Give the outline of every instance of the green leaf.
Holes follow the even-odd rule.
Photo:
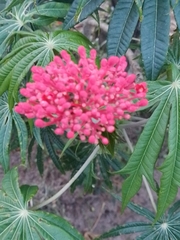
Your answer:
[[[142,10],[143,2],[145,0],[135,0],[136,5],[138,9],[140,21],[142,21],[143,17],[143,14]]]
[[[155,231],[149,230],[151,231],[147,231],[139,237],[136,238],[136,240],[153,240],[151,239],[156,240],[165,240],[174,239],[174,233],[172,236],[171,233],[168,232],[163,230],[160,226],[159,228],[155,228]]]
[[[129,202],[127,206],[130,209],[134,212],[146,218],[150,221],[153,222],[155,217],[153,212],[152,212],[148,209],[133,203],[134,202]],[[122,198],[118,195],[111,192],[104,188],[106,192],[107,192],[113,197],[120,202],[122,202]]]
[[[36,61],[38,65],[44,66],[48,64],[53,58],[55,52],[59,52],[64,49],[68,51],[77,51],[79,45],[83,45],[87,49],[89,50],[91,43],[81,34],[76,32],[70,31],[56,31],[49,34],[45,33],[41,31],[31,33],[25,32],[19,32],[20,36],[25,36],[19,40],[15,45],[13,49],[0,63],[1,64],[0,71],[0,95],[8,89],[8,101],[12,107],[13,105],[14,99],[17,100],[19,86],[21,82],[26,75],[29,71],[31,67]]]
[[[24,197],[22,196],[17,180],[18,175],[17,173],[17,169],[13,168],[4,176],[2,183],[2,190],[0,190],[0,239],[4,240],[7,239],[36,240],[48,239],[49,240],[57,240],[61,239],[66,240],[82,240],[84,239],[67,221],[60,217],[46,212],[29,210],[27,201],[34,195],[37,189],[35,187],[25,186],[23,190]],[[28,200],[25,202],[23,201]]]
[[[131,223],[125,224],[112,229],[110,231],[103,234],[98,238],[97,239],[97,240],[104,239],[108,238],[113,237],[119,236],[123,234],[128,234],[137,232],[141,232],[151,230],[152,226],[152,224],[151,223],[137,222],[133,222]]]
[[[46,128],[46,132],[47,131],[49,136],[54,144],[57,146],[58,150],[59,150],[63,151],[63,150],[65,147],[66,143],[62,140],[60,136],[56,135],[52,129],[50,128]],[[72,158],[77,160],[77,157],[75,153],[74,154],[74,150],[73,152],[70,147],[68,148],[64,151],[64,154],[65,155],[67,155],[69,159]]]
[[[64,18],[69,10],[70,4],[58,2],[49,2],[36,6],[31,12],[30,10],[30,14],[43,15],[48,17],[59,18]]]
[[[126,51],[129,46],[133,34],[138,21],[139,16],[138,11],[136,4],[133,0],[119,0],[117,3],[110,22],[108,34],[107,47],[108,55],[124,55]]]
[[[124,166],[124,165],[121,160],[118,160],[120,159],[113,157],[112,159],[112,156],[108,154],[103,154],[105,160],[109,165],[109,167],[111,167],[113,171],[118,171],[123,168],[121,167]],[[111,173],[112,175],[112,172]]]
[[[6,0],[1,0],[0,7],[0,13],[6,6]]]
[[[44,149],[44,147],[41,136],[40,130],[41,129],[36,127],[36,126],[33,126],[33,134],[37,142],[42,149]]]
[[[93,181],[94,169],[94,164],[95,163],[91,162],[84,171],[83,174],[85,175],[83,183],[85,193],[86,192],[91,192],[92,190]]]
[[[180,62],[180,40],[179,42],[180,33],[178,32],[177,32],[171,37],[172,39],[171,44],[169,48],[167,57],[167,61],[168,65],[170,62],[170,64],[172,63],[179,68]]]
[[[143,6],[143,19],[141,25],[141,48],[144,65],[147,79],[151,80],[155,80],[157,78],[160,71],[165,61],[168,49],[169,39],[170,17],[170,7],[169,0],[155,0],[157,1],[145,0]]]
[[[33,18],[31,22],[35,25],[42,26],[47,26],[53,22],[57,20],[57,18],[55,17],[39,16],[38,17],[34,19]]]
[[[9,11],[14,7],[18,5],[19,4],[23,3],[24,0],[15,0],[11,1],[8,1],[11,3],[7,6],[5,7],[7,8],[3,9],[3,12],[6,11],[8,12]]]
[[[20,115],[13,111],[13,112],[12,116],[15,123],[18,135],[20,148],[21,156],[22,161],[24,162],[26,161],[26,157],[28,141],[28,134],[26,125],[24,121],[21,117]]]
[[[20,187],[21,193],[22,194],[24,199],[24,203],[26,203],[30,200],[31,200],[33,196],[37,193],[38,189],[38,187],[36,186],[23,185]]]
[[[103,145],[100,141],[99,145],[103,152],[104,151],[108,151],[113,157],[114,155],[115,149],[115,145],[116,141],[118,138],[117,132],[115,131],[112,133],[108,133],[106,130],[104,133],[103,131],[103,136],[107,138],[109,142],[107,145]]]
[[[174,203],[171,207],[170,209],[169,207],[168,213],[168,217],[169,219],[173,218],[173,214],[174,215],[176,211],[180,209],[180,200],[178,200],[178,201]]]
[[[70,139],[69,138],[61,152],[60,156],[59,157],[61,158],[65,152],[70,146],[76,138],[78,134],[76,133],[74,137]]]
[[[179,114],[180,102],[180,91],[177,86],[173,92],[173,94],[171,100],[172,105],[171,107],[171,111],[169,127],[168,136],[168,144],[169,152],[167,157],[164,162],[160,168],[160,170],[162,173],[158,202],[157,212],[156,219],[159,219],[170,204],[172,203],[176,196],[178,190],[178,186],[180,186],[180,177],[179,173],[180,165],[180,118]],[[173,83],[176,84],[179,82],[178,80]]]
[[[0,16],[0,33],[1,31],[0,38],[0,57],[1,57],[3,53],[4,53],[8,46],[9,45],[13,42],[15,34],[13,34],[17,31],[20,31],[24,29],[24,26],[26,26],[26,28],[30,29],[28,25],[32,20],[32,16],[28,13],[27,9],[31,6],[33,1],[31,0],[29,0],[21,1],[22,4],[16,7],[14,7],[14,6],[20,3],[20,1],[18,0],[16,2],[16,0],[10,3],[10,5],[3,11],[9,11],[13,6],[14,8],[13,9],[12,13],[8,14],[7,14],[4,16]]]
[[[91,14],[97,9],[98,9],[100,5],[105,1],[103,0],[74,0],[68,13],[63,24],[63,29],[68,29],[72,27],[79,22],[80,22],[86,18]]]
[[[2,190],[0,191],[4,191],[5,194],[6,192],[6,196],[4,197],[7,197],[14,201],[15,199],[16,201],[16,206],[21,207],[22,207],[23,203],[23,198],[21,194],[21,192],[19,188],[17,180],[18,178],[18,173],[16,168],[14,168],[12,169],[6,173],[2,181]],[[2,205],[0,209],[2,210]],[[8,206],[8,202],[7,200],[7,204]],[[2,194],[2,192],[0,193]],[[4,196],[0,196],[2,197]],[[1,199],[0,201],[1,203]]]
[[[171,6],[173,10],[175,19],[179,30],[180,30],[180,1],[174,0],[169,1],[171,2]]]
[[[148,91],[147,95],[148,103],[147,109],[148,108],[152,106],[157,106],[155,105],[159,104],[160,100],[166,100],[168,97],[169,93],[171,90],[171,86],[169,81],[161,80],[163,81],[159,80],[155,82],[153,81],[148,81]]]
[[[9,106],[7,102],[7,95],[5,92],[0,98],[0,163],[2,166],[5,172],[9,169],[9,145],[11,137],[12,125],[12,117],[11,113],[9,109]]]
[[[179,239],[180,230],[179,223],[180,217],[180,213],[176,211],[179,209],[179,200],[178,202],[174,204],[168,213],[168,216],[164,215],[161,219],[154,224],[155,214],[150,211],[147,209],[141,206],[139,206],[131,202],[127,205],[127,207],[136,213],[141,215],[148,219],[151,222],[147,223],[147,220],[144,221],[146,222],[142,222],[142,229],[141,227],[141,223],[137,222],[129,223],[126,224],[112,229],[108,232],[103,234],[99,239],[103,239],[102,237],[106,238],[111,236],[111,237],[120,235],[124,234],[128,234],[131,233],[131,228],[130,229],[131,225],[134,231],[132,233],[136,232],[142,232],[141,236],[137,236],[136,240],[160,240]],[[122,200],[120,196],[116,194],[112,193],[105,189],[109,194],[110,194],[116,199],[121,202]],[[144,224],[149,224],[149,228],[148,225],[144,225]]]
[[[134,151],[127,164],[124,169],[119,172],[121,173],[130,175],[123,184],[122,191],[122,196],[123,200],[122,205],[122,209],[124,209],[128,203],[131,198],[138,192],[141,186],[142,180],[142,175],[144,175],[154,190],[156,189],[154,182],[153,175],[154,165],[156,161],[161,148],[166,130],[167,124],[169,119],[170,105],[168,99],[161,101],[159,105],[156,109],[147,123],[137,143]]]
[[[56,153],[56,151],[52,140],[50,135],[49,135],[47,130],[45,129],[43,129],[41,130],[42,134],[42,138],[45,144],[48,151],[49,155],[53,161],[53,162],[58,169],[62,172],[64,171],[61,163],[60,159]]]
[[[41,176],[42,174],[43,176],[44,169],[43,156],[42,149],[38,144],[37,148],[36,161],[36,162],[38,169],[38,170]]]
[[[33,147],[35,143],[35,138],[33,137],[30,141],[28,148],[28,162],[30,163],[32,153]]]
[[[105,161],[105,155],[103,154],[99,154],[98,157],[98,161],[100,169],[100,171],[103,177],[103,179],[106,185],[110,188],[112,188],[112,182],[110,180],[110,175],[108,171],[109,171],[109,167],[110,167],[107,161]]]

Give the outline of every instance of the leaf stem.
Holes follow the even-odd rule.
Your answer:
[[[157,208],[155,203],[154,198],[152,194],[151,190],[147,181],[144,175],[142,175],[143,183],[144,181],[145,187],[146,189],[151,202],[153,208],[155,212],[157,212]],[[131,152],[132,154],[134,150],[133,147],[133,146],[129,138],[125,129],[121,130],[123,131],[123,134],[126,141]]]
[[[94,158],[99,150],[99,145],[97,145],[91,154],[87,159],[86,161],[77,172],[63,188],[54,195],[48,199],[31,208],[32,210],[36,210],[52,202],[61,196],[74,182],[80,175],[85,169]]]
[[[142,126],[146,124],[149,119],[145,119],[135,122],[130,122],[130,121],[127,123],[121,124],[120,127],[124,127],[122,128],[127,127],[133,127]]]

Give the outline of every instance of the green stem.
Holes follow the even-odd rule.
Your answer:
[[[37,205],[30,209],[36,210],[43,207],[44,206],[52,202],[61,196],[74,182],[80,175],[85,169],[94,158],[99,150],[99,146],[97,145],[93,152],[91,154],[86,161],[81,167],[78,171],[70,180],[63,188],[54,195],[48,199]]]

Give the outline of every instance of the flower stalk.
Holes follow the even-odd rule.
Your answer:
[[[54,195],[48,199],[37,205],[31,208],[34,210],[36,210],[45,206],[54,201],[62,195],[75,181],[81,174],[89,164],[94,158],[98,152],[99,150],[99,145],[97,145],[94,150],[91,154],[87,159],[86,161],[77,172],[63,188]]]

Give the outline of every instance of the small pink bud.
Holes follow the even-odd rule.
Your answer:
[[[96,58],[97,53],[95,49],[91,49],[90,51],[90,55],[91,59],[95,60]]]
[[[27,91],[29,90],[25,88],[21,88],[23,89],[20,89],[21,96],[22,95],[26,97],[30,97],[31,96],[31,92]]]
[[[86,58],[86,52],[84,46],[80,46],[78,49],[78,52],[81,58]]]
[[[107,131],[111,133],[114,132],[115,128],[114,126],[108,126],[107,129]]]
[[[114,65],[118,64],[119,60],[119,57],[115,56],[110,56],[108,60],[109,67],[110,66],[114,66]]]
[[[95,136],[91,135],[88,139],[89,143],[95,144],[96,143],[96,139]]]
[[[70,138],[68,139],[74,138],[74,132],[70,131],[67,133],[67,138]]]
[[[14,111],[20,114],[24,114],[25,112],[23,108],[22,108],[18,105],[14,107]]]
[[[102,136],[101,140],[104,145],[106,145],[110,142],[109,141],[107,138],[103,137]]]
[[[75,131],[78,131],[82,128],[80,124],[75,124],[73,127],[74,132]]]
[[[57,128],[53,131],[58,135],[63,135],[64,132],[65,131],[60,128]]]
[[[85,136],[89,136],[91,134],[91,130],[89,129],[85,129],[84,128],[83,133]]]
[[[40,119],[36,119],[35,122],[35,126],[42,128],[46,126],[46,122],[44,122],[44,121]]]

